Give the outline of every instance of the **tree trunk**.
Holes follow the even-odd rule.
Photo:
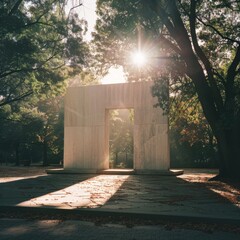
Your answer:
[[[115,152],[115,161],[114,168],[116,168],[118,164],[118,152]]]
[[[20,165],[19,150],[19,143],[15,143],[15,165],[18,166]]]
[[[47,153],[48,145],[46,139],[44,139],[43,144],[43,166],[48,166],[49,165],[48,161],[48,157]]]
[[[219,176],[216,178],[223,179],[227,179],[240,180],[240,135],[239,130],[238,128],[235,128],[231,129],[226,129],[222,131],[217,135],[217,139],[219,159]]]
[[[153,0],[150,1],[141,1],[148,5],[151,9],[157,13],[168,31],[169,34],[175,42],[174,44],[171,40],[165,39],[169,47],[179,54],[186,65],[185,73],[193,82],[205,116],[212,129],[217,140],[219,156],[220,169],[219,178],[240,179],[240,116],[236,116],[235,114],[239,114],[239,103],[237,99],[238,90],[237,85],[237,76],[239,68],[238,67],[240,59],[240,47],[238,46],[235,56],[228,69],[225,81],[225,89],[219,88],[214,75],[215,70],[210,61],[207,54],[204,53],[205,49],[200,46],[198,42],[196,25],[197,19],[197,12],[196,1],[191,1],[190,6],[189,24],[190,30],[186,27],[185,20],[182,15],[178,4],[176,0],[163,1],[168,4],[164,5],[161,1]],[[168,5],[168,9],[164,7]]]

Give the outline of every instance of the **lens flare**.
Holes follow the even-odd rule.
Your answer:
[[[141,67],[145,65],[146,61],[146,57],[144,53],[139,51],[138,51],[134,53],[133,53],[131,57],[132,59],[133,64],[138,65],[136,66]]]

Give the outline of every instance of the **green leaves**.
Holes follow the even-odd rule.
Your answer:
[[[99,0],[97,5],[99,17],[96,28],[95,41],[98,59],[101,67],[117,64],[122,65],[128,74],[128,80],[155,80],[155,85],[153,89],[153,95],[159,98],[159,105],[167,112],[173,102],[183,102],[191,106],[193,98],[199,102],[216,138],[220,149],[222,161],[221,173],[228,171],[225,175],[229,177],[232,175],[239,176],[240,156],[239,146],[240,124],[240,104],[239,100],[240,86],[240,8],[240,2],[229,0],[220,1],[172,0],[140,0],[123,1],[111,0],[105,1]],[[143,68],[137,69],[130,65],[127,56],[136,49],[140,49],[149,52],[149,59],[159,59],[159,61],[149,61]],[[189,112],[188,124],[199,125]],[[194,132],[189,126],[190,131],[183,131],[184,135]],[[169,84],[165,85],[165,78],[169,80]],[[160,61],[161,57],[165,57],[166,61]],[[168,99],[167,88],[171,98]],[[229,171],[231,163],[234,167]]]
[[[1,95],[0,106],[23,98],[31,92],[42,93],[47,89],[54,88],[53,86],[67,77],[65,73],[63,76],[61,69],[66,63],[80,67],[85,63],[85,56],[88,50],[87,45],[83,42],[82,38],[85,22],[81,21],[76,14],[72,13],[68,15],[65,11],[65,5],[67,1],[63,0],[37,1],[33,0],[11,1],[4,0],[0,5],[0,97]],[[54,94],[58,94],[56,90]]]

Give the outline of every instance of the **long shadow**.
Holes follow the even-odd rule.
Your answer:
[[[114,208],[124,212],[129,210],[142,213],[147,212],[155,214],[178,216],[190,216],[214,218],[227,218],[238,219],[240,222],[240,206],[232,203],[229,198],[225,198],[224,195],[220,195],[218,192],[211,189],[211,183],[191,182],[185,180],[178,177],[168,176],[132,175],[122,185],[103,207],[104,208]]]
[[[15,206],[21,203],[29,200],[35,198],[54,192],[64,189],[73,185],[77,183],[85,181],[95,176],[95,175],[91,174],[85,175],[80,175],[58,174],[49,175],[26,177],[23,179],[11,180],[7,182],[0,183],[0,206]]]
[[[0,184],[0,206],[15,206],[26,201],[46,195],[58,191],[63,190],[76,184],[79,185],[70,191],[62,194],[65,196],[69,196],[68,201],[72,201],[72,208],[74,208],[74,201],[81,199],[90,200],[94,205],[89,206],[87,202],[80,206],[75,205],[76,208],[87,207],[100,208],[103,210],[125,212],[145,213],[176,216],[192,216],[216,218],[227,218],[240,219],[240,208],[232,203],[229,199],[222,196],[216,191],[212,191],[208,183],[189,182],[178,177],[170,176],[144,175],[132,175],[126,176],[86,174],[82,175],[55,174],[53,175],[37,176]],[[81,190],[85,187],[89,188],[88,195],[84,197],[84,191]],[[78,195],[71,199],[71,194],[75,195],[74,191],[78,191]],[[51,205],[52,208],[57,208],[57,205]],[[99,201],[102,197],[104,201]],[[48,197],[44,198],[47,202]]]

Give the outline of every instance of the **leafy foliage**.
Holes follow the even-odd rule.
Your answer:
[[[187,0],[179,1],[175,0],[123,1],[108,0],[104,1],[98,0],[99,20],[97,24],[96,44],[104,44],[99,53],[100,59],[105,58],[105,62],[118,63],[116,59],[125,59],[124,54],[135,46],[150,52],[149,59],[160,59],[153,65],[151,60],[142,71],[147,70],[148,74],[156,83],[153,93],[159,100],[159,105],[167,111],[170,107],[166,91],[160,89],[163,85],[160,81],[167,76],[171,99],[182,97],[183,102],[188,101],[196,95],[216,139],[219,152],[220,166],[220,177],[239,178],[240,162],[239,140],[240,128],[240,104],[239,100],[240,92],[240,36],[239,30],[240,5],[239,1],[227,0],[223,1]],[[148,71],[149,66],[155,66],[153,71]],[[145,74],[141,79],[147,78]],[[112,49],[112,55],[109,54]]]
[[[75,10],[82,5],[81,0],[67,12],[66,7],[68,0],[8,0],[10,1],[3,0],[0,4],[0,123],[2,127],[0,131],[0,154],[5,161],[14,161],[18,166],[23,160],[25,165],[34,162],[42,162],[45,166],[52,162],[58,163],[63,157],[63,100],[62,95],[66,89],[68,78],[80,73],[88,58],[89,51],[87,43],[83,42],[83,36],[87,29],[87,23],[79,18]],[[26,101],[18,101],[24,99]]]
[[[115,168],[133,168],[133,117],[133,112],[132,110],[124,109],[118,110],[113,110],[109,112],[110,116],[109,125],[110,123],[110,133],[109,137],[110,147],[110,167]]]
[[[44,165],[48,165],[51,162],[59,163],[62,160],[63,150],[63,100],[59,95],[59,97],[35,102],[33,97],[31,101],[17,102],[10,105],[4,105],[0,110],[0,122],[2,127],[0,131],[0,151],[2,155],[5,155],[5,161],[15,161],[16,165],[18,165],[22,162],[25,164],[29,164],[32,162],[43,162]],[[10,156],[10,159],[6,160],[6,156]]]
[[[86,23],[78,18],[77,14],[71,11],[67,15],[65,11],[66,0],[34,1],[36,0],[3,0],[0,4],[0,81],[1,85],[0,90],[0,106],[16,101],[20,100],[34,93],[45,93],[50,89],[56,91],[60,88],[60,84],[66,77],[68,68],[62,69],[66,64],[78,66],[82,65],[85,61],[87,51],[87,45],[83,42],[82,37],[85,31]]]
[[[214,137],[211,129],[203,114],[202,110],[198,101],[194,98],[189,102],[184,102],[180,99],[176,99],[171,105],[171,107],[169,116],[170,120],[170,138],[171,160],[171,167],[209,167],[213,168],[218,166],[217,160],[216,149],[216,140]]]

